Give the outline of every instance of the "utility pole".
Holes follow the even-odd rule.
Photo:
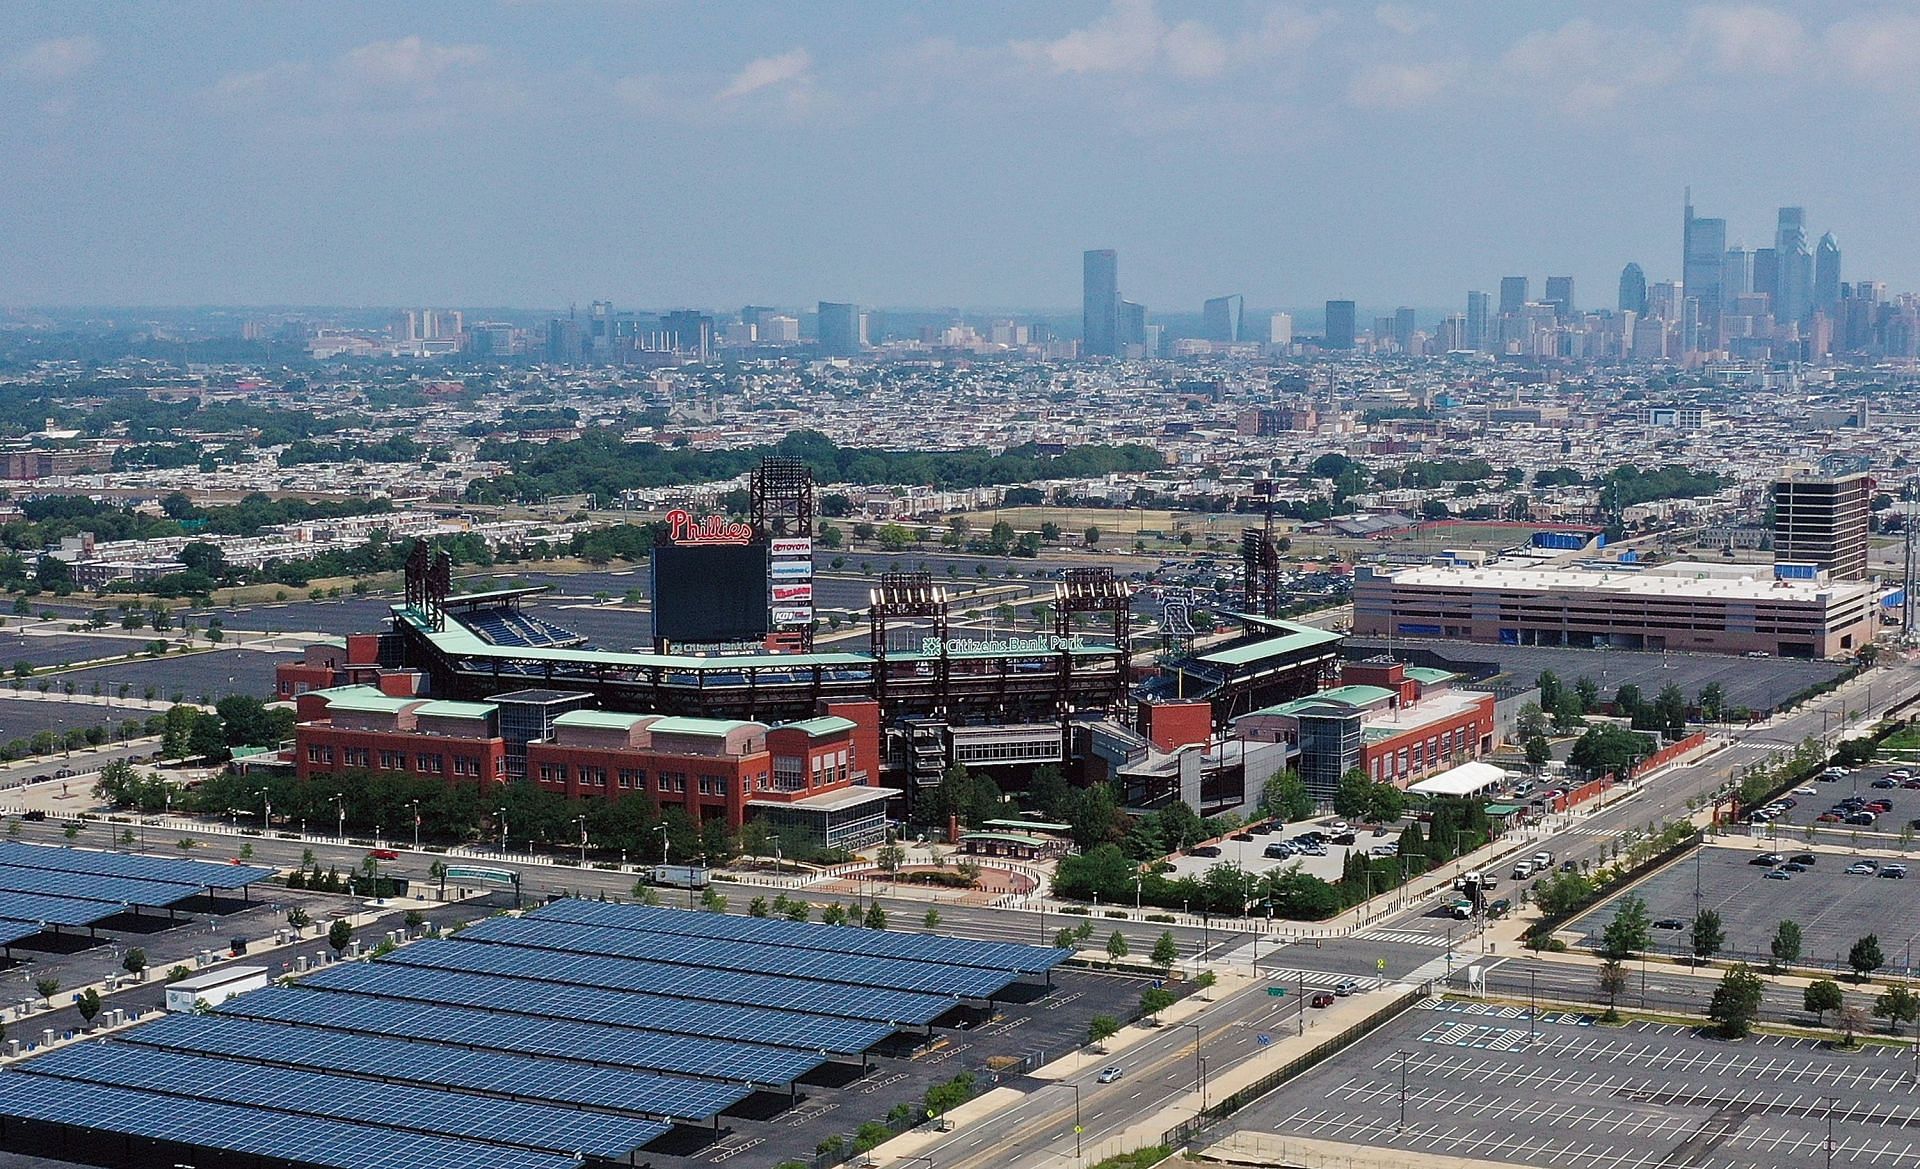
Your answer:
[[[1406,1049],[1402,1049],[1397,1052],[1400,1057],[1399,1118],[1397,1132],[1404,1132],[1406,1125],[1407,1080],[1408,1058],[1410,1053]]]
[[[1529,967],[1529,1006],[1528,1010],[1529,1030],[1528,1042],[1531,1047],[1536,1039],[1537,1006],[1535,988],[1535,981],[1536,971]],[[1915,1050],[1920,1051],[1920,1047]]]

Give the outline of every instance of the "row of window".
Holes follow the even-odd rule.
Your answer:
[[[477,778],[484,774],[485,759],[463,755],[454,755],[450,760],[443,752],[422,752],[411,754],[405,751],[382,749],[376,751],[365,747],[343,746],[337,752],[332,745],[313,743],[306,748],[306,759],[311,764],[330,767],[335,763],[337,753],[340,766],[348,768],[412,773],[424,775],[444,775],[449,773],[449,762],[454,776]],[[505,762],[504,758],[496,760],[495,775],[505,776]]]
[[[1470,757],[1477,753],[1478,728],[1470,723],[1428,737],[1409,746],[1373,758],[1370,766],[1371,778],[1377,782],[1424,771],[1445,761],[1451,761],[1462,755]]]

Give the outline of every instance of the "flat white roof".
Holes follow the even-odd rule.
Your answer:
[[[1469,796],[1499,785],[1508,780],[1505,770],[1491,764],[1476,761],[1464,763],[1439,774],[1410,785],[1407,790],[1421,794],[1449,796]]]
[[[1394,585],[1402,585],[1544,593],[1559,592],[1584,592],[1656,598],[1669,597],[1766,602],[1821,603],[1853,594],[1868,595],[1872,587],[1868,582],[1781,580],[1766,578],[1729,579],[1705,576],[1692,577],[1649,574],[1642,572],[1603,572],[1573,569],[1561,570],[1502,566],[1498,567],[1432,567],[1404,569],[1381,574]]]
[[[166,987],[195,991],[216,988],[234,982],[267,975],[268,967],[256,965],[240,965],[217,968],[170,983]]]

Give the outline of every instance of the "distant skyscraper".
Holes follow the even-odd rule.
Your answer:
[[[1393,336],[1396,346],[1404,353],[1416,353],[1415,335],[1417,330],[1415,309],[1405,306],[1396,309],[1393,321]]]
[[[1827,232],[1821,237],[1815,250],[1813,289],[1813,308],[1832,316],[1841,298],[1841,252],[1833,233]]]
[[[1330,300],[1325,303],[1324,343],[1328,349],[1349,350],[1354,349],[1356,312],[1355,302],[1350,300]]]
[[[1205,340],[1217,342],[1237,342],[1243,340],[1242,323],[1245,297],[1235,294],[1208,299],[1204,302],[1203,311]]]
[[[1778,287],[1775,303],[1775,318],[1782,322],[1803,320],[1811,311],[1813,272],[1812,256],[1805,234],[1805,213],[1802,207],[1783,207],[1779,209],[1775,246],[1778,268]]]
[[[1625,266],[1620,277],[1617,308],[1623,312],[1630,311],[1644,317],[1647,313],[1648,299],[1646,278],[1643,270],[1637,262],[1630,262]]]
[[[1464,344],[1467,349],[1483,352],[1490,348],[1489,319],[1490,295],[1483,291],[1469,291],[1467,298],[1467,310],[1465,316],[1465,333]]]
[[[1148,338],[1147,315],[1146,305],[1121,299],[1117,307],[1117,354],[1123,354],[1127,346],[1145,346]]]
[[[1754,250],[1752,257],[1752,275],[1750,289],[1753,293],[1767,295],[1771,300],[1778,297],[1778,254],[1775,249],[1769,247]]]
[[[1508,276],[1502,278],[1500,288],[1500,315],[1518,314],[1529,300],[1529,279],[1525,276]]]
[[[860,323],[860,310],[858,305],[849,303],[819,302],[817,333],[821,352],[833,356],[856,356],[863,348]]]
[[[1689,191],[1684,202],[1683,235],[1683,286],[1686,299],[1698,303],[1698,315],[1688,338],[1693,349],[1717,346],[1719,313],[1723,298],[1722,285],[1726,246],[1726,221],[1719,218],[1698,218],[1694,216]]]
[[[1119,337],[1119,289],[1117,275],[1117,254],[1113,249],[1087,250],[1083,256],[1083,329],[1082,354],[1088,356],[1114,356],[1118,353]]]
[[[1546,281],[1544,301],[1554,306],[1557,318],[1565,319],[1571,316],[1574,308],[1573,297],[1573,278],[1569,276],[1549,276]]]
[[[1293,340],[1293,319],[1289,313],[1273,313],[1270,320],[1269,343],[1275,345],[1290,345]]]
[[[1731,307],[1739,297],[1746,295],[1752,291],[1752,251],[1736,245],[1725,252],[1722,268],[1722,307]]]

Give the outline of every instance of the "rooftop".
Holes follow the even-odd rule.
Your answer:
[[[1570,569],[1557,571],[1530,567],[1422,567],[1379,573],[1395,585],[1550,593],[1583,592],[1654,598],[1665,597],[1708,600],[1801,603],[1823,603],[1841,596],[1865,595],[1872,587],[1867,582],[1776,580],[1769,575],[1732,579],[1705,576],[1681,577],[1627,571],[1609,572]]]
[[[765,724],[745,721],[688,717],[662,717],[652,722],[648,728],[654,735],[669,734],[709,737],[721,737],[739,730],[766,730]]]
[[[347,712],[397,714],[411,707],[423,704],[423,699],[414,696],[400,697],[390,696],[371,686],[349,686],[334,688],[323,692],[326,696],[329,712]]]
[[[804,731],[811,737],[824,737],[843,733],[857,729],[858,724],[846,718],[837,716],[821,716],[782,725],[779,729],[796,729]]]
[[[573,710],[555,716],[551,724],[557,728],[581,727],[614,730],[625,732],[631,730],[635,724],[648,716],[600,710]]]
[[[466,702],[446,700],[435,700],[426,702],[419,706],[415,713],[420,716],[467,719],[483,719],[497,712],[497,707],[489,703]]]

